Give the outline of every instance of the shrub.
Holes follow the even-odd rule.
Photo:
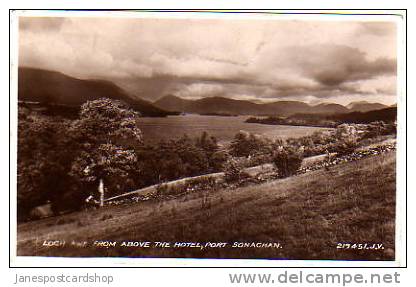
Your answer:
[[[332,151],[337,153],[338,156],[341,156],[353,153],[356,148],[358,145],[357,141],[350,139],[343,139],[345,140],[340,140],[333,146]]]
[[[295,174],[300,167],[302,163],[303,159],[303,153],[297,149],[289,146],[281,146],[273,153],[272,157],[273,163],[277,169],[280,177],[287,177]]]
[[[304,151],[303,155],[306,157],[318,155],[325,153],[327,149],[328,151],[337,142],[337,138],[334,131],[315,131],[312,135],[296,138],[289,138],[286,140],[286,144],[298,149],[303,147]]]
[[[248,157],[257,154],[267,153],[270,152],[271,142],[266,138],[243,131],[236,134],[233,140],[230,145],[229,149],[231,155],[238,157]]]
[[[370,123],[366,125],[366,129],[364,132],[363,138],[374,138],[378,136],[385,135],[395,134],[397,133],[396,126],[394,123],[385,123],[382,121],[376,121]]]
[[[137,162],[134,175],[135,181],[138,186],[146,186],[158,183],[162,181],[169,181],[181,178],[196,176],[220,171],[227,157],[226,153],[220,150],[215,138],[208,136],[205,132],[201,137],[195,140],[183,135],[180,139],[174,139],[167,141],[162,141],[158,143],[144,145],[140,147],[136,148]]]
[[[225,163],[224,168],[224,178],[225,182],[230,183],[238,182],[239,181],[243,179],[248,177],[248,174],[243,170],[244,166],[244,165],[241,160],[239,160],[235,158],[231,158]]]

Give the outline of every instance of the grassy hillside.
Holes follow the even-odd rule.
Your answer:
[[[149,201],[136,204],[106,207],[98,210],[75,213],[18,225],[18,255],[67,256],[189,257],[224,258],[322,259],[394,260],[395,176],[395,152],[390,153],[332,167],[328,170],[320,170],[255,186],[218,191],[210,194],[196,193],[165,201]],[[279,242],[283,248],[276,249],[272,248],[164,248],[115,247],[109,248],[87,247],[74,247],[70,245],[71,240],[93,242],[97,240],[116,240],[188,242]],[[337,243],[349,243],[383,243],[385,250],[345,250],[337,249]],[[66,240],[67,244],[63,247],[41,247],[43,239]]]

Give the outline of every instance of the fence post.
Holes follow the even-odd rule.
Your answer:
[[[103,207],[104,205],[104,186],[102,178],[101,180],[100,178],[98,190],[100,194],[100,207]]]

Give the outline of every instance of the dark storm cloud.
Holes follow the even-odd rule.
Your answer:
[[[395,74],[396,70],[396,64],[395,60],[389,59],[378,59],[374,61],[367,61],[363,60],[359,62],[351,62],[335,63],[334,67],[318,72],[313,75],[313,78],[320,83],[324,85],[331,86],[335,86],[347,82],[369,79],[371,79],[381,75],[391,75]]]
[[[305,76],[312,79],[325,86],[337,86],[346,82],[357,81],[371,79],[383,75],[394,75],[396,72],[396,59],[380,58],[373,60],[368,59],[366,53],[357,48],[353,48],[348,46],[336,45],[316,45],[308,47],[292,47],[286,50],[287,55],[291,59],[292,63],[296,63],[302,71]]]
[[[302,100],[307,96],[317,99],[326,99],[351,95],[351,94],[364,96],[367,95],[395,93],[395,90],[392,91],[379,88],[372,91],[362,89],[361,84],[355,85],[353,83],[341,84],[337,86],[332,86],[320,84],[312,87],[286,83],[282,84],[274,83],[276,84],[257,83],[253,81],[246,81],[243,79],[231,81],[219,81],[215,79],[188,78],[169,76],[166,75],[149,78],[137,78],[124,81],[118,81],[117,83],[128,90],[134,91],[135,96],[152,101],[169,94],[173,94],[185,98],[194,99],[209,96],[220,96],[239,99],[248,99],[254,101],[261,100],[272,101],[276,101],[280,99]]]
[[[103,78],[114,81],[132,94],[153,101],[165,95],[174,93],[183,97],[194,98],[219,95],[226,97],[243,98],[258,100],[301,99],[305,98],[337,100],[343,95],[375,95],[381,91],[395,92],[396,56],[395,25],[391,23],[365,22],[289,21],[253,21],[177,19],[69,18],[21,17],[20,21],[19,64],[58,71],[80,78]]]
[[[222,76],[176,76],[167,74],[154,76],[150,78],[137,78],[130,81],[131,85],[124,85],[129,89],[137,91],[136,95],[146,98],[152,101],[156,99],[153,95],[163,96],[167,94],[174,94],[188,98],[199,98],[205,96],[221,96],[235,98],[239,98],[245,95],[255,95],[252,100],[256,99],[261,100],[277,100],[281,98],[303,99],[306,95],[318,99],[322,99],[346,96],[353,94],[361,96],[378,93],[382,94],[388,89],[382,88],[375,88],[371,90],[362,89],[360,82],[378,78],[385,75],[393,77],[396,73],[396,63],[395,59],[381,58],[368,60],[366,54],[358,49],[346,46],[332,45],[324,46],[302,47],[292,47],[285,50],[286,61],[290,62],[291,69],[303,75],[304,79],[317,83],[313,85],[303,84],[296,79],[281,81],[269,81],[261,77],[256,77],[250,72],[244,70],[229,77]],[[282,66],[287,65],[282,61],[278,60]],[[200,87],[197,91],[191,87]],[[211,88],[220,86],[222,88]]]

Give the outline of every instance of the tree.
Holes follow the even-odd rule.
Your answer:
[[[109,194],[114,194],[132,187],[134,184],[131,179],[130,175],[134,169],[137,158],[134,152],[133,148],[142,144],[142,134],[137,125],[136,121],[139,114],[129,108],[121,102],[104,98],[87,102],[81,106],[80,118],[72,123],[71,129],[74,139],[80,143],[81,151],[73,163],[71,169],[71,175],[76,178],[81,182],[88,184],[92,183],[98,188],[102,183],[105,187],[101,190],[109,189]]]
[[[110,194],[124,191],[134,187],[133,177],[134,169],[137,158],[132,148],[142,144],[141,132],[136,123],[137,114],[122,103],[106,99],[102,99],[85,103],[81,108],[80,118],[74,121],[55,116],[46,116],[38,112],[19,106],[18,131],[18,151],[17,200],[18,220],[22,221],[28,218],[30,210],[37,206],[50,202],[54,213],[65,211],[80,209],[86,197],[90,194],[91,190],[98,187],[100,182],[104,182],[106,187]]]
[[[57,212],[57,207],[63,196],[73,183],[71,179],[68,175],[71,163],[74,157],[74,148],[67,136],[69,121],[56,117],[48,117],[19,106],[18,129],[17,178],[17,202],[18,220],[21,221],[27,219],[32,208],[44,204],[48,201],[52,203],[53,210]]]
[[[140,115],[136,112],[132,110],[126,105],[120,101],[111,100],[106,98],[86,102],[81,107],[80,116],[79,120],[74,121],[72,126],[76,139],[84,144],[95,145],[97,146],[104,143],[116,144],[127,147],[132,147],[142,144],[142,135],[141,131],[137,125],[137,119]]]
[[[114,195],[134,187],[134,183],[131,178],[137,158],[133,150],[127,150],[122,147],[106,143],[108,144],[100,144],[97,148],[85,150],[76,158],[72,165],[71,174],[85,183],[94,183],[103,185],[105,183],[110,195]],[[99,193],[101,193],[99,188]]]

